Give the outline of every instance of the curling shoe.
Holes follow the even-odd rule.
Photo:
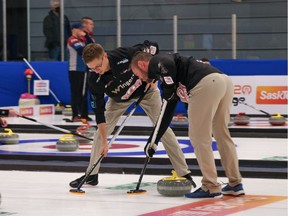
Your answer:
[[[87,121],[93,121],[93,119],[88,116],[81,116],[81,119],[85,119]]]
[[[243,186],[241,183],[233,187],[228,184],[223,188],[222,189],[222,193],[225,195],[229,195],[236,196],[245,195],[245,192],[243,188]]]
[[[194,187],[192,188],[196,188],[197,186],[192,177],[191,178],[191,173],[189,173],[183,176],[181,177],[183,177],[190,181],[192,186]]]
[[[98,185],[98,174],[94,174],[96,175],[90,175],[86,181],[85,183],[90,185],[94,186]],[[74,180],[69,183],[70,187],[75,188],[79,187],[78,186],[85,177],[85,175],[84,175],[79,178]]]
[[[82,119],[80,117],[76,116],[74,116],[71,121],[74,122],[82,122]]]
[[[185,194],[185,197],[190,198],[222,198],[223,196],[221,192],[214,193],[210,193],[208,189],[208,191],[204,191],[201,187],[195,191],[194,192]]]

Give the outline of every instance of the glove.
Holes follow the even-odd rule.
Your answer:
[[[175,94],[174,92],[171,94],[167,94],[163,93],[162,95],[163,99],[164,99],[169,102],[169,101],[174,100],[178,99],[177,98],[176,92]]]
[[[176,93],[176,88],[174,86],[169,88],[166,88],[162,86],[163,91],[162,92],[162,98],[169,102],[171,100],[178,100],[178,97]]]
[[[167,101],[173,100],[177,99],[177,95],[174,89],[175,88],[166,89],[168,88],[164,89],[163,88],[162,97],[163,98]]]
[[[146,156],[152,158],[157,149],[158,145],[154,143],[154,144],[151,145],[151,144],[149,141],[144,148],[144,153],[145,151]]]

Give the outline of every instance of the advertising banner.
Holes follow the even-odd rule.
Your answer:
[[[287,76],[229,76],[232,78],[234,85],[234,95],[233,99],[232,104],[231,114],[236,114],[240,112],[244,112],[247,114],[264,114],[257,110],[250,107],[240,103],[243,102],[262,110],[271,114],[279,113],[287,116],[288,93],[287,80]]]

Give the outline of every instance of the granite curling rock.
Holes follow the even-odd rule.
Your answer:
[[[281,115],[280,113],[276,113],[276,114],[270,117],[269,119],[269,123],[274,126],[281,126],[286,124],[286,118]]]
[[[65,116],[72,116],[72,110],[71,106],[68,105],[63,109],[62,114]]]
[[[78,140],[76,140],[72,134],[64,134],[56,143],[56,147],[58,151],[66,152],[75,151],[79,148],[79,144]]]
[[[157,186],[157,190],[160,194],[164,196],[173,197],[184,196],[184,194],[191,192],[192,186],[190,181],[183,177],[176,176],[178,175],[176,173],[173,169],[172,174],[172,175],[173,176],[164,178],[158,181]]]
[[[95,127],[94,127],[90,125],[83,125],[85,126],[81,126],[76,129],[76,133],[87,137],[89,138],[93,138],[96,131]],[[81,137],[76,136],[75,138],[80,144],[84,143],[88,143],[92,141]]]
[[[9,145],[12,144],[18,144],[19,142],[19,135],[15,133],[12,133],[14,132],[10,129],[6,128],[4,130],[5,132],[4,133],[0,133],[0,143],[3,144]]]
[[[171,124],[175,125],[176,126],[187,126],[188,124],[188,118],[182,114],[179,114],[175,116],[172,118]]]
[[[58,103],[54,108],[55,110],[55,114],[63,114],[63,111],[65,107],[61,104]]]
[[[250,119],[243,111],[242,113],[238,113],[234,118],[233,121],[235,125],[248,125],[250,123]]]

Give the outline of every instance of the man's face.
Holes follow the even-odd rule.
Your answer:
[[[138,61],[140,62],[136,62],[138,63],[134,65],[131,65],[131,69],[136,76],[140,78],[139,79],[143,81],[148,82],[148,63],[143,61]]]
[[[105,53],[99,58],[97,58],[88,63],[87,64],[88,67],[90,72],[94,72],[101,75],[105,73],[107,71],[108,65],[109,64],[108,61],[107,54]]]
[[[84,19],[82,25],[84,30],[89,33],[93,32],[94,26],[94,22],[92,20],[88,19]]]
[[[51,6],[51,9],[54,10],[59,7],[60,7],[60,1],[54,1]]]

